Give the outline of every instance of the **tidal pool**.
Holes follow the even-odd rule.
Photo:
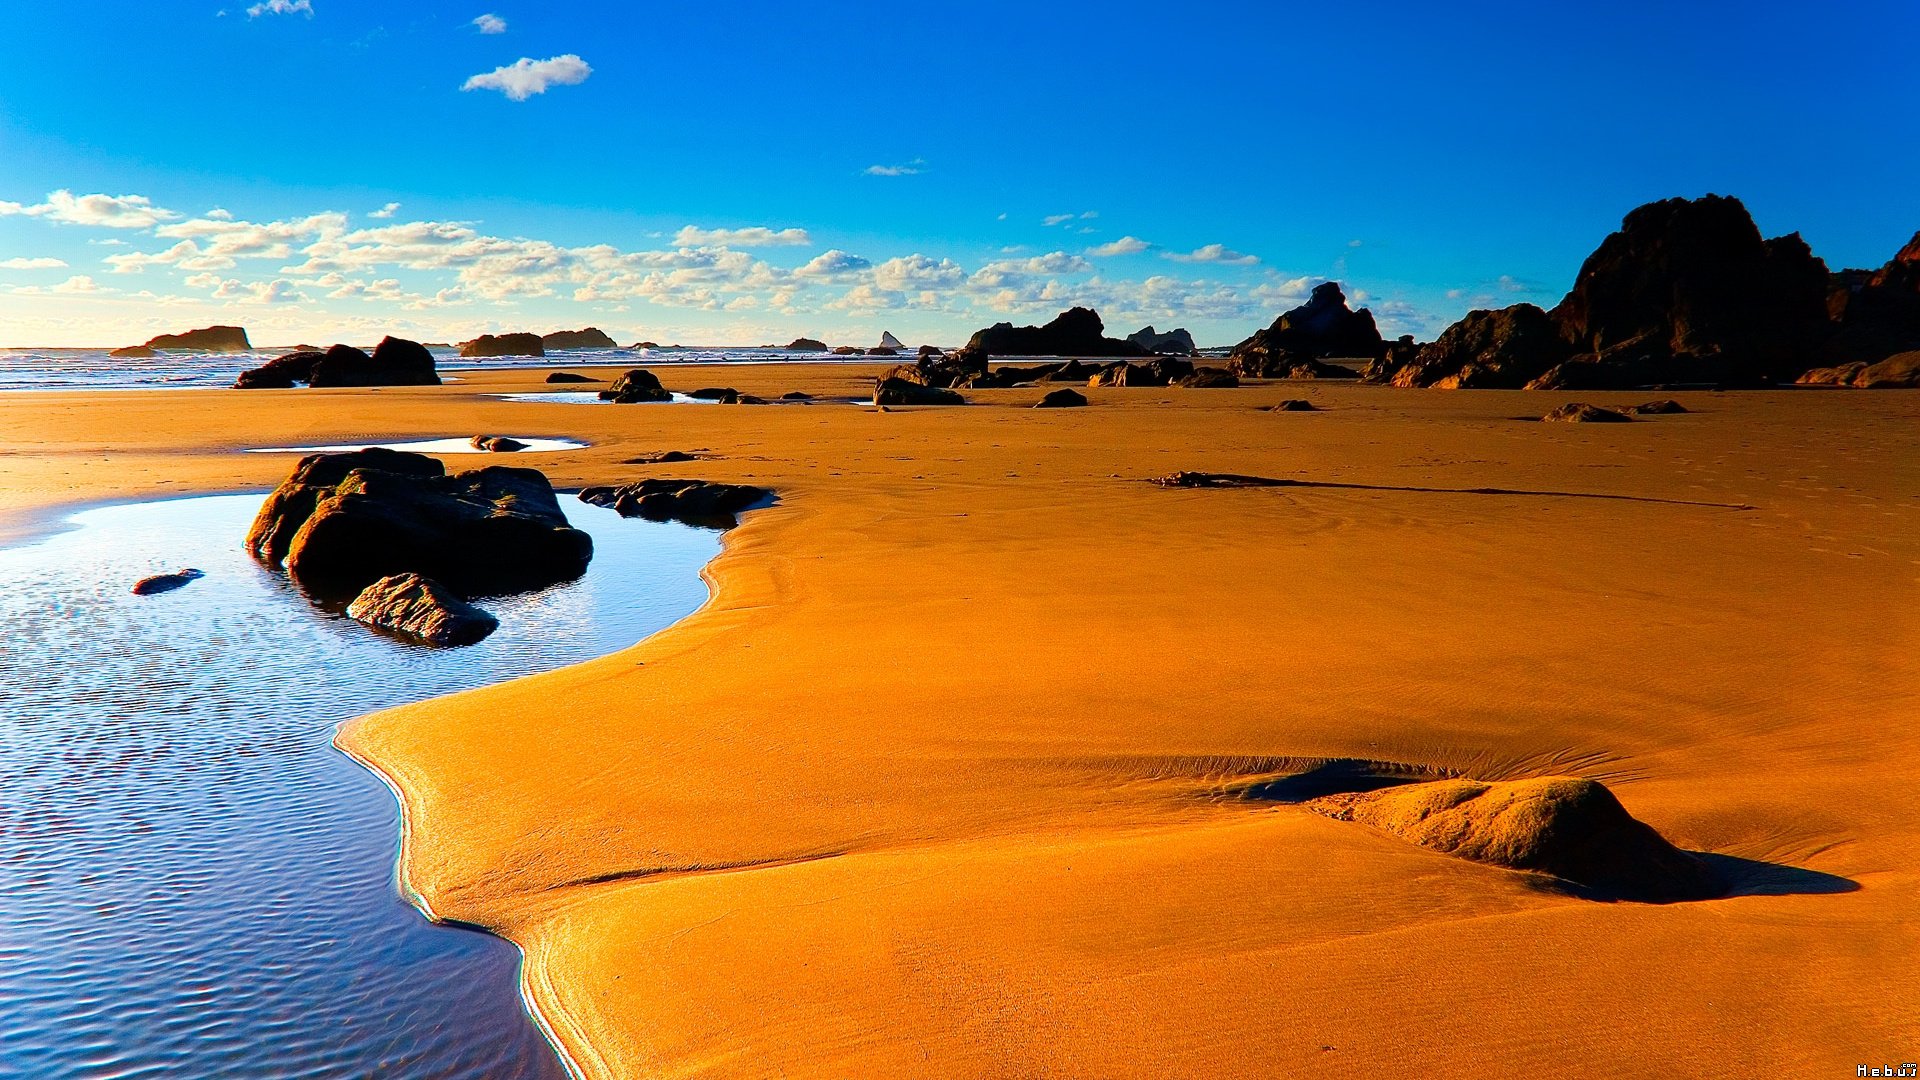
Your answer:
[[[261,493],[99,507],[73,515],[70,530],[0,553],[0,1033],[0,1074],[39,1077],[564,1077],[564,1070],[521,1006],[516,948],[480,932],[432,924],[402,900],[395,883],[398,809],[385,784],[330,745],[336,724],[360,713],[530,674],[616,651],[692,612],[707,596],[697,571],[719,550],[716,532],[630,519],[562,497],[568,517],[595,539],[593,564],[582,580],[531,595],[485,601],[501,628],[478,646],[439,651],[399,643],[311,605],[287,580],[247,558],[240,545]],[[207,576],[160,596],[131,595],[135,579],[188,566]]]
[[[521,450],[504,452],[484,450],[473,445],[471,436],[407,441],[369,442],[327,445],[248,448],[245,453],[272,453],[305,454],[349,452],[372,448],[380,448],[429,454],[494,454],[498,456],[529,453],[553,452],[585,448],[590,444],[572,439],[521,437],[510,436],[525,444]]]

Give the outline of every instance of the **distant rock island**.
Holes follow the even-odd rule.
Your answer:
[[[1241,377],[1292,378],[1356,378],[1358,371],[1323,361],[1328,358],[1376,360],[1387,350],[1369,309],[1350,310],[1339,283],[1328,281],[1315,287],[1306,303],[1281,315],[1270,326],[1237,345],[1230,356],[1229,370]]]
[[[571,331],[565,330],[552,332],[541,336],[540,341],[545,351],[556,351],[598,349],[614,349],[618,347],[613,339],[596,327],[589,327],[584,329]]]
[[[1126,340],[1140,346],[1148,352],[1157,355],[1190,356],[1197,354],[1197,348],[1191,335],[1185,328],[1177,328],[1161,334],[1151,324],[1128,336]]]
[[[110,355],[116,357],[152,357],[157,351],[166,350],[225,353],[252,351],[245,328],[234,326],[212,326],[176,334],[163,334],[150,339],[143,345],[113,350]]]
[[[497,335],[485,334],[458,345],[460,356],[474,358],[507,357],[513,356],[540,357],[545,356],[545,348],[541,336],[528,332]]]
[[[883,332],[879,342],[879,348],[898,350],[904,347],[901,341],[889,332]]]
[[[824,352],[828,351],[828,347],[823,341],[804,337],[795,339],[784,348],[791,351],[805,351]]]

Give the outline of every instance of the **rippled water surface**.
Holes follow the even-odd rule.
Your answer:
[[[77,528],[0,554],[0,1075],[28,1077],[562,1077],[562,1069],[519,1004],[516,949],[482,933],[429,924],[396,893],[397,805],[382,783],[329,745],[335,723],[363,712],[549,669],[622,648],[694,610],[706,595],[696,572],[718,549],[716,534],[629,519],[563,498],[573,522],[593,535],[597,553],[581,581],[526,597],[485,602],[502,627],[479,646],[441,652],[405,645],[310,607],[282,576],[252,563],[239,545],[262,496],[246,494],[99,508],[75,516]],[[136,578],[191,565],[207,576],[175,592],[140,598],[128,592]]]

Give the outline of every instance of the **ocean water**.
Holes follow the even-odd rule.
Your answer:
[[[289,345],[240,354],[167,352],[150,359],[112,358],[107,349],[0,349],[0,390],[147,389],[229,387],[239,373],[292,350]],[[624,367],[684,364],[794,362],[869,362],[884,359],[859,356],[842,357],[772,348],[689,348],[581,350],[550,353],[544,358],[463,359],[452,348],[432,348],[442,373],[499,368],[555,367]]]
[[[408,646],[308,603],[282,574],[257,565],[240,546],[262,494],[104,506],[76,514],[69,530],[0,553],[0,1075],[25,1078],[260,1077],[561,1078],[565,1073],[518,998],[518,951],[478,931],[431,924],[400,897],[396,881],[398,806],[384,783],[330,745],[338,722],[374,709],[471,688],[591,658],[629,645],[694,610],[707,595],[697,571],[718,551],[717,533],[649,522],[563,499],[570,518],[595,538],[595,559],[581,580],[530,595],[484,602],[502,624],[486,642],[454,651]],[[191,566],[207,576],[173,592],[138,598],[128,590],[141,576]]]

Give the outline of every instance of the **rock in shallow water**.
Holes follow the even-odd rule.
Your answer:
[[[348,615],[365,624],[441,648],[476,643],[491,634],[499,624],[491,614],[458,598],[437,582],[410,572],[381,578],[360,592],[347,609]]]
[[[1421,846],[1476,861],[1513,869],[1549,874],[1611,898],[1655,902],[1705,899],[1725,894],[1725,889],[1702,860],[1673,846],[1649,826],[1632,817],[1604,785],[1585,778],[1551,777],[1503,782],[1452,780],[1407,785],[1369,792],[1326,796],[1304,804],[1317,813],[1378,828]]]
[[[475,449],[492,453],[505,453],[516,452],[526,449],[528,444],[512,438],[503,436],[476,435],[469,441]]]
[[[965,403],[961,395],[950,390],[913,383],[901,378],[885,378],[876,385],[873,400],[874,405],[901,406],[919,406],[960,405]]]
[[[599,397],[618,404],[671,401],[671,394],[663,388],[658,378],[645,369],[630,369],[616,379],[609,389],[599,392]]]
[[[135,583],[131,590],[134,595],[151,595],[171,591],[182,587],[204,576],[203,571],[191,567],[171,573],[155,575],[144,578]]]
[[[321,597],[352,597],[381,577],[410,572],[432,577],[464,597],[527,591],[578,578],[592,557],[591,538],[568,525],[547,478],[535,470],[495,466],[447,477],[440,461],[423,455],[374,448],[355,452],[307,456],[264,504],[249,533],[246,546],[259,558],[275,566],[284,561],[293,577],[307,591]]]
[[[625,517],[643,517],[653,520],[673,520],[712,528],[730,528],[737,524],[737,514],[769,498],[772,493],[760,487],[696,480],[653,478],[625,485],[588,487],[579,492],[579,500],[594,505],[612,508]]]

